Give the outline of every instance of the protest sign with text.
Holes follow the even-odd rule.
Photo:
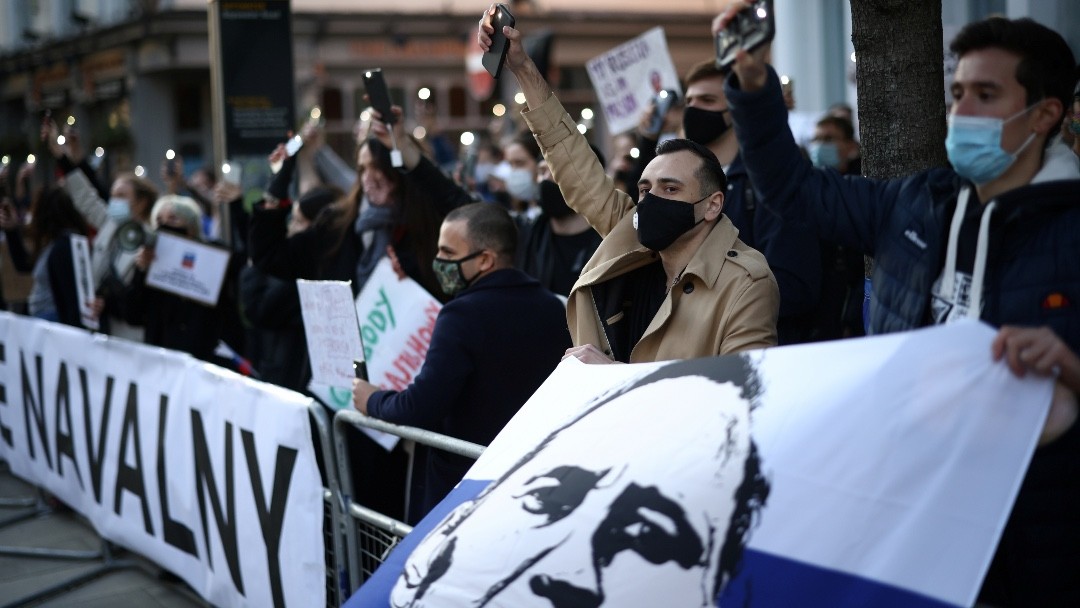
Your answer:
[[[81,322],[84,327],[96,330],[100,328],[97,316],[93,310],[93,302],[96,297],[90,257],[90,247],[88,239],[84,235],[70,234],[73,264]]]
[[[325,567],[322,534],[323,493],[310,434],[309,398],[288,390],[251,380],[183,354],[89,333],[66,326],[0,313],[0,455],[17,475],[48,490],[87,519],[103,537],[136,551],[184,580],[213,606],[317,606],[325,604]]]
[[[181,296],[209,306],[216,306],[229,263],[230,255],[228,250],[167,233],[158,233],[154,250],[154,258],[147,272],[146,285]]]
[[[587,62],[586,67],[611,133],[621,133],[635,128],[651,100],[662,90],[675,90],[681,96],[678,76],[669,53],[663,28],[655,27],[641,35]]]
[[[363,352],[351,288],[349,282],[337,281],[319,281],[297,280],[297,284],[312,374],[312,383],[343,388],[352,386],[354,360],[364,360]]]
[[[353,340],[343,335],[348,332],[357,335],[356,328],[359,322],[359,334],[362,338],[362,351],[359,338],[351,348],[358,349],[356,355],[346,357],[341,354],[324,357],[327,367],[334,365],[337,374],[315,377],[316,353],[311,345],[313,338],[309,333],[308,339],[314,377],[307,388],[330,408],[339,409],[352,407],[352,359],[361,359],[366,362],[369,382],[384,390],[401,390],[409,385],[423,364],[441,304],[411,278],[398,278],[387,258],[378,263],[356,300],[348,302],[348,311],[343,310],[341,291],[332,296],[335,322],[326,317],[312,323],[318,332],[327,334],[327,342],[340,343]],[[396,445],[398,437],[369,429],[361,430],[389,451]],[[307,332],[309,309],[315,310],[304,302],[304,290],[301,294]],[[297,281],[301,284],[327,283]],[[325,301],[329,296],[324,294],[320,297]]]
[[[384,258],[377,266],[356,300],[356,314],[359,319],[370,381],[380,388],[390,390],[404,390],[419,372],[427,353],[436,318],[442,305],[415,281],[409,278],[399,278],[392,269],[389,259]]]

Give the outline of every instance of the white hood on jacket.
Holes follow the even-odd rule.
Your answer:
[[[981,216],[972,275],[970,302],[966,316],[977,320],[981,317],[984,283],[989,241],[989,226],[991,218],[997,206],[997,201],[992,199],[988,202]],[[1032,180],[1032,184],[1063,180],[1080,179],[1080,158],[1055,135],[1045,151],[1042,167]],[[965,185],[960,192],[950,228],[944,269],[941,282],[941,292],[952,294],[956,277],[957,244],[971,192],[971,186]]]

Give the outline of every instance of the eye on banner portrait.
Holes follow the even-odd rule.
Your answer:
[[[1051,400],[1050,380],[1018,379],[989,356],[994,330],[972,321],[897,335],[770,349],[740,355],[655,364],[592,366],[565,360],[507,426],[453,492],[397,548],[378,571],[346,604],[351,607],[513,606],[968,606],[973,602],[1035,446]]]
[[[181,353],[115,339],[52,323],[0,312],[0,455],[16,475],[48,490],[90,522],[101,536],[135,551],[185,580],[198,593],[214,606],[316,606],[325,604],[325,571],[322,528],[322,485],[314,456],[309,417],[310,398],[229,372]]]

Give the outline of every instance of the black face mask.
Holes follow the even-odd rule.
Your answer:
[[[563,196],[558,186],[554,181],[548,180],[544,180],[539,183],[539,196],[538,203],[543,212],[550,217],[555,218],[560,218],[567,217],[575,212],[567,205]]]
[[[683,127],[685,138],[702,145],[707,145],[719,138],[730,128],[724,117],[728,110],[710,111],[688,106],[684,109],[683,118]]]
[[[499,191],[491,194],[492,198],[493,198],[495,203],[498,204],[504,208],[509,209],[511,204],[511,198],[508,192],[504,191]]]
[[[160,232],[165,232],[181,236],[188,237],[187,230],[183,228],[167,225],[162,224],[158,226],[157,230]]]
[[[645,192],[638,203],[634,218],[634,225],[637,231],[639,242],[648,249],[659,252],[667,248],[681,236],[705,219],[694,221],[694,209],[697,204],[705,200],[709,194],[693,203],[663,198]]]

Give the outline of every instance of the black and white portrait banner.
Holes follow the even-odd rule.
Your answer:
[[[422,522],[348,603],[347,607],[754,606],[870,606],[935,608],[972,605],[1036,444],[1052,396],[1050,379],[1017,378],[989,353],[995,330],[972,321],[902,334],[772,349],[731,356],[642,365],[587,365],[565,360],[497,437],[454,491]]]

